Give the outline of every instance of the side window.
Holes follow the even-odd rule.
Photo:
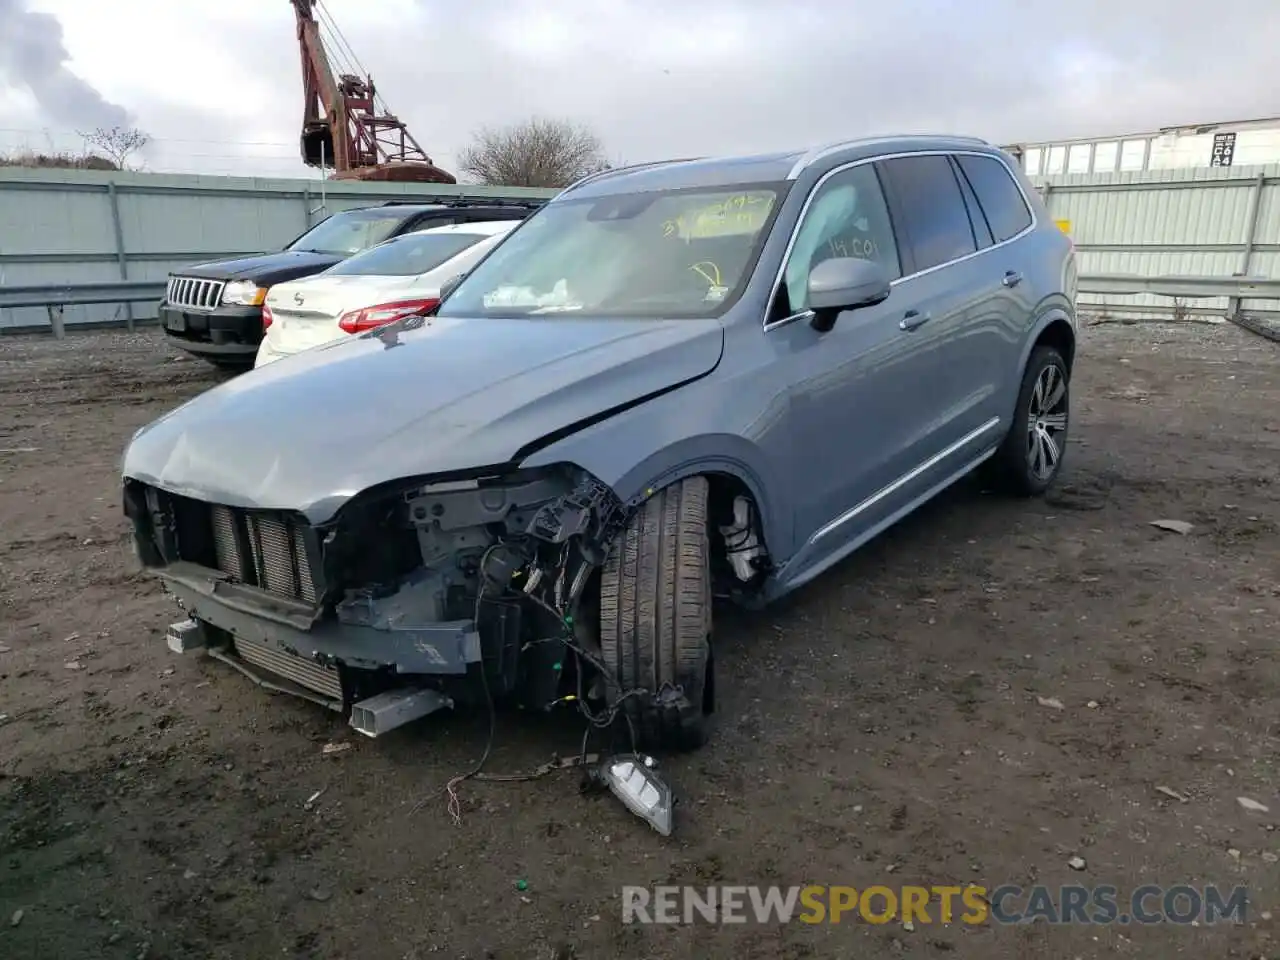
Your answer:
[[[996,241],[1000,242],[1015,236],[1031,225],[1033,217],[1021,192],[1004,165],[995,158],[971,155],[961,155],[956,158],[965,177],[975,193]]]
[[[919,155],[882,161],[880,165],[892,191],[901,217],[900,225],[913,255],[915,271],[921,271],[975,252],[977,247],[973,230],[958,182],[947,157],[942,155]]]
[[[782,286],[769,319],[776,320],[806,310],[809,272],[820,262],[835,257],[856,257],[877,261],[885,267],[891,279],[901,276],[898,252],[887,208],[877,175],[872,164],[863,164],[835,174],[821,186],[806,210],[784,270]]]
[[[981,208],[970,184],[962,173],[956,173],[957,179],[963,195],[973,229],[978,249],[982,250],[993,245],[994,241],[990,227]]]

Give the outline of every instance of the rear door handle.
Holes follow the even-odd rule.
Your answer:
[[[900,328],[904,331],[911,331],[916,329],[929,321],[932,317],[928,312],[924,313],[914,310],[910,310],[905,314],[900,322]]]
[[[1004,286],[1010,288],[1016,287],[1023,279],[1021,274],[1014,271],[1007,271],[1001,281]]]

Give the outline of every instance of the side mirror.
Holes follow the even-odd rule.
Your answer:
[[[439,301],[443,302],[457,287],[461,282],[466,274],[457,274],[441,285],[438,296]]]
[[[886,270],[877,262],[860,258],[842,257],[825,260],[813,268],[808,279],[808,305],[813,314],[811,326],[820,332],[827,332],[833,327],[839,312],[880,303],[888,297],[891,291],[890,278]]]

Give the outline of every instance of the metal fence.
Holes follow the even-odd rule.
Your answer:
[[[281,248],[327,212],[412,196],[449,194],[548,197],[556,191],[407,184],[278,180],[0,168],[0,334],[6,329],[117,322],[153,317],[168,271],[195,263]],[[1165,317],[1175,314],[1247,315],[1280,322],[1274,281],[1280,280],[1280,165],[1060,175],[1033,178],[1054,217],[1075,240],[1081,277],[1081,311],[1101,315]],[[111,284],[126,282],[113,297]]]
[[[188,265],[278,250],[331,212],[388,201],[438,196],[546,198],[555,190],[425,184],[245,178],[117,172],[0,168],[0,332],[21,328],[131,322],[154,317],[168,272]],[[157,295],[139,295],[130,301],[87,299],[85,289],[69,299],[71,288],[120,282],[159,284]],[[45,306],[56,301],[62,308]]]
[[[1167,317],[1172,313],[1229,315],[1239,313],[1273,319],[1280,318],[1280,304],[1257,286],[1252,290],[1171,283],[1176,280],[1241,277],[1280,280],[1280,165],[1060,175],[1033,178],[1053,215],[1075,241],[1082,281],[1080,308],[1087,313],[1136,317]],[[1134,277],[1161,281],[1157,285],[1135,286]]]

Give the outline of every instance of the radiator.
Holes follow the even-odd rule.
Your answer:
[[[211,507],[211,525],[218,569],[239,580],[247,580],[273,594],[312,603],[317,602],[316,582],[310,567],[304,526],[286,519],[256,511],[246,511],[219,505]]]

